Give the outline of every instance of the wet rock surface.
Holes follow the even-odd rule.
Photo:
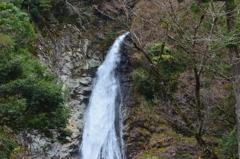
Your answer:
[[[72,136],[67,138],[67,143],[61,143],[55,139],[46,138],[35,132],[22,133],[18,137],[18,141],[27,149],[25,156],[28,157],[38,159],[78,159],[78,150],[81,142],[81,138],[83,131],[84,124],[83,117],[88,103],[88,99],[91,91],[91,87],[93,76],[97,68],[103,62],[103,53],[101,49],[97,49],[97,46],[92,42],[97,38],[93,36],[83,36],[85,31],[83,27],[79,27],[78,24],[81,24],[88,15],[79,15],[82,9],[81,5],[76,1],[69,1],[68,4],[59,2],[60,7],[64,8],[66,12],[62,16],[71,19],[72,14],[77,17],[72,23],[62,22],[62,17],[58,16],[60,11],[55,9],[53,12],[46,16],[44,20],[36,24],[38,39],[38,47],[37,54],[42,64],[47,67],[47,71],[56,75],[60,79],[59,82],[63,83],[63,89],[69,89],[71,97],[66,105],[71,108],[71,116],[69,120],[69,124],[67,128],[72,131]],[[74,12],[74,9],[79,10]],[[57,137],[56,133],[55,137]]]
[[[85,12],[80,2],[75,0],[66,2],[64,1],[59,1],[58,6],[50,13],[40,21],[36,22],[37,33],[38,37],[38,49],[36,52],[42,64],[47,67],[48,72],[55,74],[60,78],[59,82],[63,83],[63,89],[68,89],[71,97],[66,105],[71,108],[72,112],[69,121],[68,129],[72,130],[72,136],[67,138],[68,143],[62,143],[54,139],[46,138],[36,132],[31,132],[23,133],[18,136],[18,142],[22,144],[26,149],[25,157],[40,159],[79,159],[79,154],[78,153],[83,131],[84,124],[83,117],[88,104],[88,100],[91,92],[92,84],[93,79],[98,66],[101,65],[109,45],[114,41],[110,38],[115,38],[119,35],[111,35],[107,42],[105,42],[107,35],[100,31],[104,25],[101,25],[97,28],[93,29],[95,21],[91,24],[88,19],[92,16],[90,12]],[[120,78],[121,87],[121,91],[123,95],[123,102],[122,104],[123,112],[126,112],[129,91],[131,88],[131,66],[127,55],[129,48],[125,43],[122,51],[121,49],[121,63],[118,69]],[[97,23],[104,23],[103,20],[99,19],[96,16]],[[126,113],[123,118],[127,118]],[[54,137],[58,137],[56,133]]]

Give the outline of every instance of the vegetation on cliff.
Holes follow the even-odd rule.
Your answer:
[[[48,74],[43,66],[30,53],[34,50],[33,45],[35,44],[36,36],[33,25],[30,22],[28,14],[20,10],[18,7],[11,3],[0,2],[0,17],[1,15],[0,24],[0,74],[0,158],[8,158],[12,154],[17,143],[15,141],[15,134],[22,132],[26,133],[35,130],[49,137],[53,136],[52,129],[56,131],[58,137],[64,139],[67,135],[71,135],[69,131],[65,129],[69,115],[69,109],[64,105],[67,97],[67,92],[62,91],[62,86],[53,74]]]
[[[238,48],[239,44],[239,24],[238,18],[239,1],[227,0],[219,1],[159,0],[143,1],[136,1],[136,5],[132,5],[131,1],[112,1],[101,6],[101,13],[127,26],[131,32],[133,43],[135,48],[133,64],[134,69],[135,93],[142,94],[154,109],[158,109],[158,114],[161,114],[177,132],[194,137],[200,146],[207,155],[206,158],[230,158],[237,155],[233,154],[228,156],[223,155],[222,147],[228,147],[222,145],[218,147],[219,142],[209,142],[208,138],[214,137],[219,138],[224,134],[232,131],[236,123],[234,94],[236,97],[237,108],[239,108],[238,100],[239,92],[239,82],[238,78],[239,74],[238,58],[239,54]],[[231,138],[236,140],[236,136],[230,134]],[[170,50],[168,54],[165,51],[167,46]],[[237,147],[236,143],[230,142],[234,145],[235,151]],[[144,99],[139,99],[140,103]]]
[[[193,135],[206,154],[208,154],[207,158],[219,158],[222,154],[217,154],[218,150],[206,141],[208,136],[221,136],[221,134],[232,130],[235,123],[234,105],[232,96],[233,90],[227,90],[230,91],[221,97],[211,93],[216,89],[227,88],[235,80],[231,78],[230,65],[233,62],[228,53],[227,47],[232,41],[228,38],[234,33],[229,33],[228,27],[225,22],[229,20],[224,10],[229,7],[229,4],[223,2],[195,3],[187,1],[180,3],[176,1],[158,1],[156,0],[148,3],[140,2],[133,11],[135,16],[134,21],[131,27],[134,43],[138,50],[141,51],[146,58],[146,62],[152,66],[145,64],[141,66],[145,71],[145,76],[154,77],[158,82],[154,82],[152,88],[157,87],[166,93],[156,93],[154,96],[155,104],[169,106],[170,110],[175,110],[180,118],[174,119],[174,114],[168,112],[162,108],[163,115],[177,131],[182,131],[183,134],[188,134]],[[157,53],[160,58],[154,63],[154,56],[149,52],[150,44],[159,41],[162,43]],[[165,59],[161,57],[164,53],[164,48],[166,44],[172,46],[171,53],[172,59]],[[168,67],[163,66],[168,61]],[[183,76],[190,76],[189,80]],[[176,67],[170,71],[171,67]],[[176,68],[181,69],[178,72]],[[162,84],[155,85],[159,82]]]
[[[134,88],[133,95],[135,102],[131,110],[132,116],[127,119],[125,124],[130,126],[126,140],[131,157],[142,158],[219,158],[224,159],[237,158],[235,103],[238,107],[239,85],[238,77],[239,73],[239,20],[239,0],[192,1],[188,0],[154,0],[150,1],[142,0],[84,0],[85,3],[94,8],[96,14],[112,22],[116,22],[123,27],[128,28],[131,32],[134,48],[132,54]],[[56,85],[56,78],[46,73],[37,61],[33,59],[29,53],[33,49],[35,34],[27,14],[21,11],[13,4],[0,2],[1,25],[0,44],[1,48],[0,87],[1,113],[0,111],[1,141],[1,155],[9,156],[14,148],[14,134],[23,130],[38,130],[46,134],[50,133],[49,129],[57,129],[61,133],[67,133],[64,129],[68,115],[67,110],[63,106],[64,102],[60,85]],[[13,3],[24,9],[33,16],[38,17],[47,10],[51,8],[56,1],[48,0],[18,0]],[[95,31],[95,26],[86,24],[98,23],[94,16],[91,23],[85,22],[85,29],[92,30],[89,34]],[[101,39],[95,44],[105,48],[107,43]],[[80,15],[69,2],[65,1],[75,12]],[[115,35],[110,34],[106,37]]]

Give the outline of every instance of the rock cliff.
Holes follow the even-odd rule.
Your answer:
[[[67,138],[67,143],[60,143],[59,141],[52,139],[43,137],[36,132],[19,135],[19,142],[23,144],[27,149],[27,153],[25,156],[38,159],[61,159],[78,159],[78,150],[80,145],[84,123],[83,116],[88,103],[88,99],[91,92],[91,83],[97,68],[102,62],[108,48],[113,41],[113,38],[115,38],[119,35],[113,31],[114,29],[119,30],[119,28],[114,28],[114,25],[106,19],[96,16],[89,6],[84,6],[83,2],[72,0],[74,1],[59,1],[53,8],[53,10],[47,12],[44,16],[39,18],[34,21],[37,31],[38,41],[36,53],[43,65],[47,67],[48,72],[55,74],[60,78],[59,82],[63,83],[64,89],[69,89],[70,91],[71,97],[66,105],[70,107],[72,111],[68,127],[73,133],[71,137]],[[129,88],[128,84],[130,80],[129,71],[130,73],[130,64],[126,53],[129,47],[125,45],[122,56],[121,64],[118,69],[120,73],[122,86],[122,92],[127,92]]]
[[[48,71],[57,75],[64,86],[64,89],[69,89],[71,97],[66,105],[72,109],[72,112],[68,127],[73,133],[71,137],[67,138],[68,143],[61,143],[54,139],[45,138],[36,132],[19,135],[19,142],[27,147],[27,157],[39,159],[77,159],[84,124],[83,119],[83,115],[87,106],[89,96],[91,92],[91,83],[97,68],[101,64],[108,49],[111,45],[116,37],[120,34],[120,30],[126,29],[126,23],[134,23],[128,25],[128,29],[133,33],[140,27],[140,34],[147,30],[141,30],[142,26],[142,22],[135,19],[126,22],[125,19],[124,5],[114,4],[109,4],[114,1],[105,2],[104,5],[98,5],[86,6],[86,1],[68,0],[69,1],[58,0],[51,11],[48,11],[39,18],[34,20],[38,36],[38,40],[36,54],[40,59],[42,64],[46,66]],[[116,74],[120,77],[122,97],[123,101],[121,106],[122,116],[118,118],[123,120],[123,137],[125,144],[127,158],[131,159],[166,158],[170,159],[199,158],[210,158],[203,151],[189,131],[177,111],[170,102],[159,81],[154,81],[155,79],[152,73],[140,74],[144,83],[134,81],[132,78],[139,68],[144,68],[149,71],[152,64],[144,62],[144,58],[138,50],[131,49],[130,39],[129,36],[123,45],[121,52],[122,58]],[[228,101],[223,98],[229,94],[230,98],[230,82],[201,78],[204,87],[201,90],[204,105],[207,109],[207,116],[212,117],[206,121],[204,133],[206,136],[206,142],[213,147],[217,147],[218,142],[220,134],[225,131],[218,119],[218,114],[213,106],[218,105],[218,101],[225,103],[232,103],[232,97]],[[185,101],[181,103],[182,110],[188,114],[190,119],[193,123],[197,120],[192,107],[184,104],[187,103],[194,103],[194,76],[192,70],[186,70],[178,74],[178,79],[173,78],[170,83],[173,88],[173,93],[177,101]],[[131,0],[129,1],[131,9],[139,9],[139,13],[147,13],[142,11],[146,5],[145,1]],[[146,88],[152,90],[145,94],[137,89],[137,85],[144,85],[144,92]],[[93,1],[98,4],[104,1]],[[155,98],[153,90],[157,91]],[[150,42],[153,35],[150,39],[149,45],[154,41]]]

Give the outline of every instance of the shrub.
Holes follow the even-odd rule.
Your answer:
[[[238,145],[237,134],[237,130],[236,125],[233,130],[228,134],[223,135],[221,141],[219,143],[219,155],[220,159],[237,159],[238,157]]]
[[[138,69],[134,71],[133,78],[135,85],[136,90],[141,94],[145,96],[149,99],[153,99],[154,95],[154,94],[157,89],[158,88],[154,87],[156,83],[156,81],[150,77],[150,76],[144,69],[140,68],[138,68]]]
[[[34,29],[29,20],[28,15],[13,4],[0,2],[0,16],[2,17],[0,20],[0,30],[4,33],[0,33],[0,111],[0,158],[9,158],[9,156],[12,152],[15,146],[14,143],[14,138],[8,136],[13,136],[20,131],[30,131],[35,130],[48,136],[52,136],[52,130],[55,130],[59,134],[59,138],[63,139],[66,135],[70,135],[69,131],[65,129],[70,115],[70,110],[65,106],[66,98],[62,95],[67,93],[62,91],[62,84],[57,84],[57,80],[56,76],[46,73],[46,69],[40,64],[40,62],[32,57],[28,51],[35,39],[35,34]]]

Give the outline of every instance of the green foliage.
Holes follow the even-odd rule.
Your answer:
[[[177,62],[173,60],[163,60],[162,62],[161,60],[160,67],[159,65],[161,72],[166,79],[167,80],[171,80],[173,78],[174,80],[174,76],[176,76],[183,70],[184,66],[183,66]]]
[[[240,33],[240,23],[239,23],[235,25],[235,33],[238,34]]]
[[[9,158],[9,157],[16,146],[16,144],[10,139],[6,137],[2,134],[0,132],[0,157],[1,159],[5,159]]]
[[[185,158],[189,159],[193,159],[195,157],[193,155],[188,153],[189,152],[185,152],[180,150],[179,150],[178,149],[177,154]]]
[[[148,152],[144,152],[146,153],[142,153],[141,156],[140,154],[138,158],[141,159],[159,159],[159,157],[155,155],[153,154],[155,153]]]
[[[230,0],[226,1],[226,9],[230,11],[234,10],[236,7],[237,5],[233,2],[235,1],[231,1]]]
[[[233,31],[227,35],[227,39],[225,43],[226,47],[228,48],[232,48],[232,47],[240,44],[240,23],[239,23],[235,25],[235,27]]]
[[[81,0],[84,1],[86,5],[98,4],[96,5],[101,4],[107,1],[108,2],[113,1],[111,0],[104,0],[106,1],[102,0]]]
[[[158,86],[157,88],[158,83],[157,82],[154,78],[149,75],[149,73],[143,69],[142,68],[138,68],[138,69],[134,71],[133,78],[133,80],[135,84],[136,90],[141,94],[147,97],[147,99],[153,99],[154,95],[154,93],[158,92],[159,88]]]
[[[190,11],[196,14],[200,12],[201,10],[199,6],[198,7],[196,3],[192,3],[192,5],[190,7]]]
[[[180,3],[184,1],[185,0],[176,0]]]
[[[19,8],[21,7],[21,3],[22,4],[24,0],[10,0],[11,4],[12,3]]]
[[[171,55],[169,55],[170,51],[169,47],[168,47],[164,44],[160,42],[158,43],[152,43],[150,49],[148,51],[151,55],[152,56],[152,60],[156,63],[160,58],[165,59],[173,59],[175,58]]]
[[[8,50],[9,48],[18,50],[19,51],[24,51],[19,49],[27,48],[26,47],[32,42],[36,39],[36,36],[33,25],[29,22],[29,16],[24,12],[20,11],[20,9],[12,4],[13,3],[6,3],[0,2],[0,17],[1,15],[0,24],[1,31],[0,38],[1,36],[0,42],[0,46],[3,46],[3,49],[7,49]],[[12,48],[14,44],[15,48]]]
[[[170,51],[169,47],[168,47],[162,43],[160,42],[158,43],[152,43],[150,49],[147,51],[150,53],[154,56],[158,56],[160,51],[162,51],[162,45],[164,45],[163,52],[162,54],[166,54],[170,52]]]
[[[230,72],[232,68],[230,64],[222,63],[222,67],[223,71],[225,71]]]
[[[67,143],[68,141],[66,138],[66,136],[71,136],[72,135],[72,131],[68,129],[66,130],[62,130],[57,133],[59,133],[58,140],[62,142],[63,143]]]
[[[52,4],[53,0],[41,0],[39,1],[40,7],[44,10],[50,10],[52,8]]]
[[[160,42],[158,43],[152,43],[150,49],[147,51],[152,55],[152,59],[155,63],[160,58],[159,56],[160,54],[158,53],[162,51],[161,58],[161,62],[160,60],[159,67],[161,72],[165,78],[166,81],[170,83],[169,84],[172,90],[175,90],[176,88],[177,77],[183,68],[183,66],[176,62],[176,60],[173,55],[170,55],[171,51],[169,47],[167,45]],[[163,51],[162,49],[163,47]]]
[[[14,142],[3,133],[2,132],[6,130],[12,130],[8,133],[16,133],[23,130],[36,130],[48,136],[52,136],[52,130],[55,130],[59,135],[59,139],[64,139],[67,135],[71,135],[70,130],[65,130],[70,114],[70,110],[65,105],[66,98],[62,94],[68,94],[62,91],[62,85],[56,83],[57,80],[55,75],[47,74],[45,68],[40,65],[39,61],[32,58],[28,51],[35,39],[35,34],[33,26],[30,23],[28,15],[15,6],[11,3],[6,3],[0,2],[0,14],[2,18],[0,20],[0,30],[3,31],[0,35],[0,112],[0,153],[0,158],[8,158],[14,147]]]
[[[218,101],[215,106],[211,107],[213,108],[211,114],[211,119],[213,123],[217,123],[220,119],[222,121],[221,126],[219,126],[211,127],[211,130],[214,131],[222,132],[226,132],[226,130],[232,129],[233,125],[235,125],[236,121],[235,108],[235,97],[233,91],[233,85],[231,84],[223,87],[221,88],[227,90],[232,93],[230,93],[223,98]]]
[[[160,70],[171,91],[173,91],[173,92],[177,90],[178,78],[179,74],[183,71],[185,67],[184,68],[184,64],[181,64],[172,59],[168,60],[163,60],[161,61],[159,66]]]
[[[162,55],[162,58],[165,59],[172,59],[175,58],[171,55]]]
[[[222,139],[219,144],[219,155],[220,159],[237,159],[238,157],[238,149],[237,134],[237,130],[236,125],[233,130],[228,134],[222,136]]]
[[[210,4],[208,3],[202,3],[201,5],[204,7],[210,7]]]
[[[167,83],[168,84],[171,91],[175,91],[177,88],[177,84],[178,80],[177,80],[179,73],[183,70],[183,66],[179,64],[176,60],[173,55],[170,55],[170,48],[160,42],[158,43],[152,43],[150,49],[148,49],[149,55],[151,55],[151,57],[154,63],[156,63],[156,61],[160,60],[158,66],[162,75],[163,75],[164,79]],[[150,71],[149,66],[144,64],[143,60],[142,63],[137,70],[134,71],[133,78],[135,85],[136,90],[141,94],[145,96],[147,100],[151,101],[153,100],[155,96],[161,97],[164,99],[166,98],[166,94],[162,88],[161,82],[158,78],[154,72]],[[159,59],[159,55],[161,55],[161,59]],[[164,53],[159,53],[162,52]]]
[[[42,11],[46,11],[51,9],[52,7],[52,3],[55,1],[53,0],[12,0],[12,4],[13,3],[17,6],[21,6],[22,8],[26,10],[34,17],[38,17],[41,13]]]
[[[1,108],[0,115],[8,117],[2,121],[5,126],[11,127],[16,130],[31,129],[38,129],[38,130],[48,134],[50,129],[55,129],[57,128],[64,129],[68,116],[64,116],[62,113],[66,111],[64,105],[64,100],[61,94],[62,93],[60,85],[56,85],[50,81],[44,79],[40,79],[33,75],[29,75],[31,76],[21,79],[17,79],[6,84],[0,86],[0,94]],[[63,123],[60,121],[65,121]]]

